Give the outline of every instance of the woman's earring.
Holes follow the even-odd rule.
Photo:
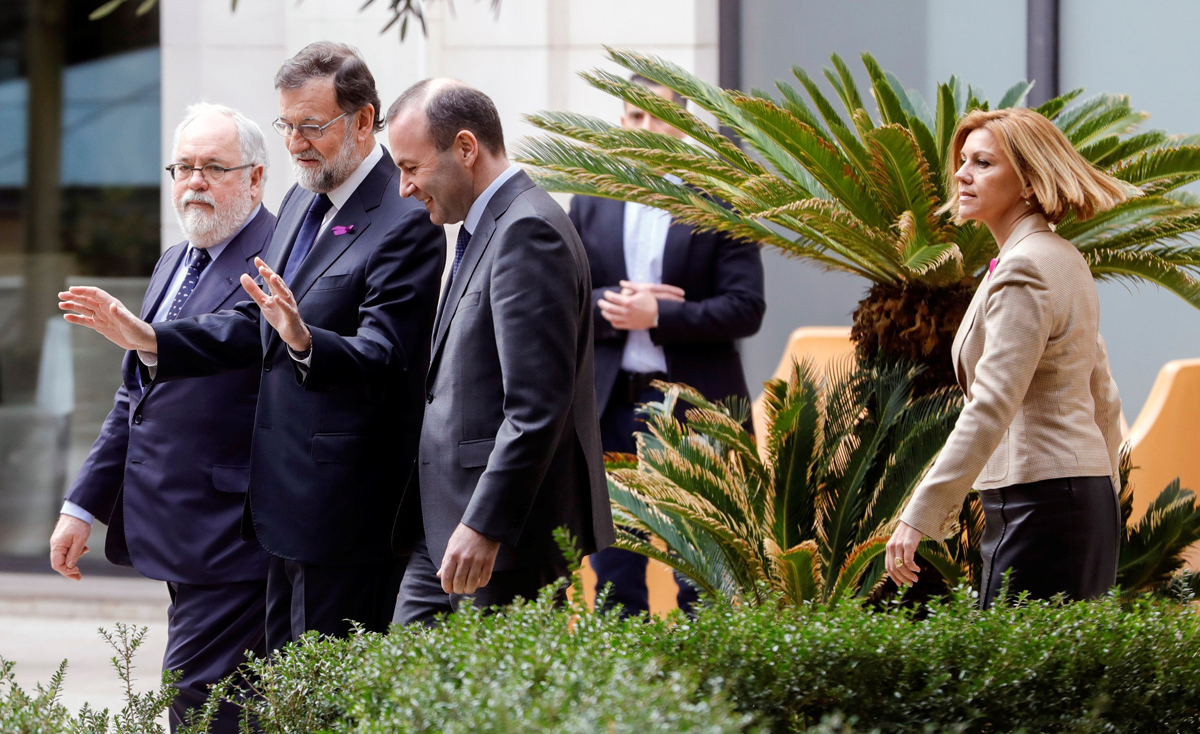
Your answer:
[[[1030,207],[1031,206],[1031,202],[1028,198],[1024,198],[1024,203],[1026,207]]]

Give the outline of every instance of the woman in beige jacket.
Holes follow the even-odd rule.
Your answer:
[[[1100,336],[1098,296],[1088,264],[1077,248],[1054,232],[1053,226],[1071,213],[1080,221],[1118,204],[1131,194],[1130,188],[1092,167],[1049,120],[1034,111],[1014,108],[970,113],[958,125],[951,148],[949,211],[959,220],[983,223],[1002,246],[968,308],[953,344],[952,358],[967,401],[947,443],[907,505],[887,548],[886,571],[900,585],[916,581],[915,551],[923,536],[940,539],[950,533],[970,488],[979,490],[985,514],[981,606],[986,609],[995,599],[1005,572],[1011,570],[1010,593],[1028,592],[1032,598],[1048,598],[1060,593],[1071,599],[1095,598],[1115,584],[1121,516],[1117,499],[1120,402]]]

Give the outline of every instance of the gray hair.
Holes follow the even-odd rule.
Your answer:
[[[177,153],[180,139],[185,128],[198,117],[211,113],[218,113],[227,116],[235,125],[241,158],[241,164],[253,163],[262,165],[264,169],[263,179],[265,183],[269,159],[264,135],[259,125],[236,109],[223,105],[205,102],[198,102],[187,107],[182,120],[175,130],[171,154]],[[244,177],[248,178],[253,169],[244,169]]]

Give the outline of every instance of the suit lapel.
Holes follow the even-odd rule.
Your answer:
[[[316,194],[312,192],[298,188],[295,194],[286,214],[282,210],[268,254],[264,259],[275,272],[282,272],[305,216]]]
[[[379,206],[382,196],[396,169],[386,149],[384,154],[337,212],[324,231],[319,234],[289,286],[297,303],[301,305],[304,297],[318,278],[358,239],[371,223],[368,212]],[[306,191],[289,214],[287,222],[287,237],[280,242],[278,236],[272,244],[269,263],[276,272],[282,272],[309,207],[317,194]],[[261,327],[263,331],[264,354],[268,353],[279,339],[278,333],[263,319]],[[334,227],[344,227],[350,230],[346,234],[338,235],[334,233]]]
[[[602,208],[601,214],[605,221],[600,230],[614,233],[613,241],[617,246],[605,247],[601,248],[606,261],[606,269],[611,275],[611,284],[617,286],[621,280],[628,279],[625,257],[624,238],[626,202],[608,199],[600,199],[599,203]]]
[[[972,299],[957,331],[951,349],[952,364],[955,368],[955,374],[965,394],[968,390],[966,379],[966,372],[962,363],[962,349],[970,332],[973,328],[979,311],[986,299],[990,283],[990,277],[985,276]]]
[[[663,256],[661,278],[663,284],[679,285],[684,282],[686,260],[693,231],[692,226],[674,223],[668,229]]]
[[[490,241],[497,230],[497,221],[520,194],[536,186],[525,172],[518,172],[496,190],[488,204],[471,238],[457,272],[447,291],[440,308],[436,322],[434,339],[431,354],[429,376],[434,376],[433,365],[444,342],[448,327],[460,299]]]
[[[143,300],[140,316],[143,321],[151,321],[154,315],[160,307],[166,291],[173,279],[183,257],[189,249],[186,241],[176,246],[178,250],[169,257],[156,272],[147,291],[150,297]]]
[[[486,210],[472,236],[454,279],[449,284],[437,320],[432,355],[436,356],[443,341],[457,305],[492,236],[496,230],[496,221]]]
[[[371,220],[364,207],[360,197],[352,195],[343,208],[338,211],[325,230],[317,237],[312,249],[302,263],[289,287],[299,303],[315,282],[357,239],[370,226]],[[339,235],[334,232],[335,227],[346,227],[348,231],[344,234]]]

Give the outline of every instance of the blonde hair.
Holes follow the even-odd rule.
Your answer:
[[[1098,213],[1112,208],[1141,192],[1097,169],[1080,154],[1062,132],[1043,115],[1025,108],[1005,108],[991,111],[975,110],[966,115],[955,129],[947,162],[947,184],[950,196],[938,213],[951,212],[955,223],[960,225],[958,183],[954,175],[960,166],[961,152],[970,133],[978,129],[986,129],[994,135],[1001,150],[1020,177],[1022,185],[1031,187],[1037,204],[1047,219],[1056,224],[1073,211],[1078,221],[1084,221]]]

